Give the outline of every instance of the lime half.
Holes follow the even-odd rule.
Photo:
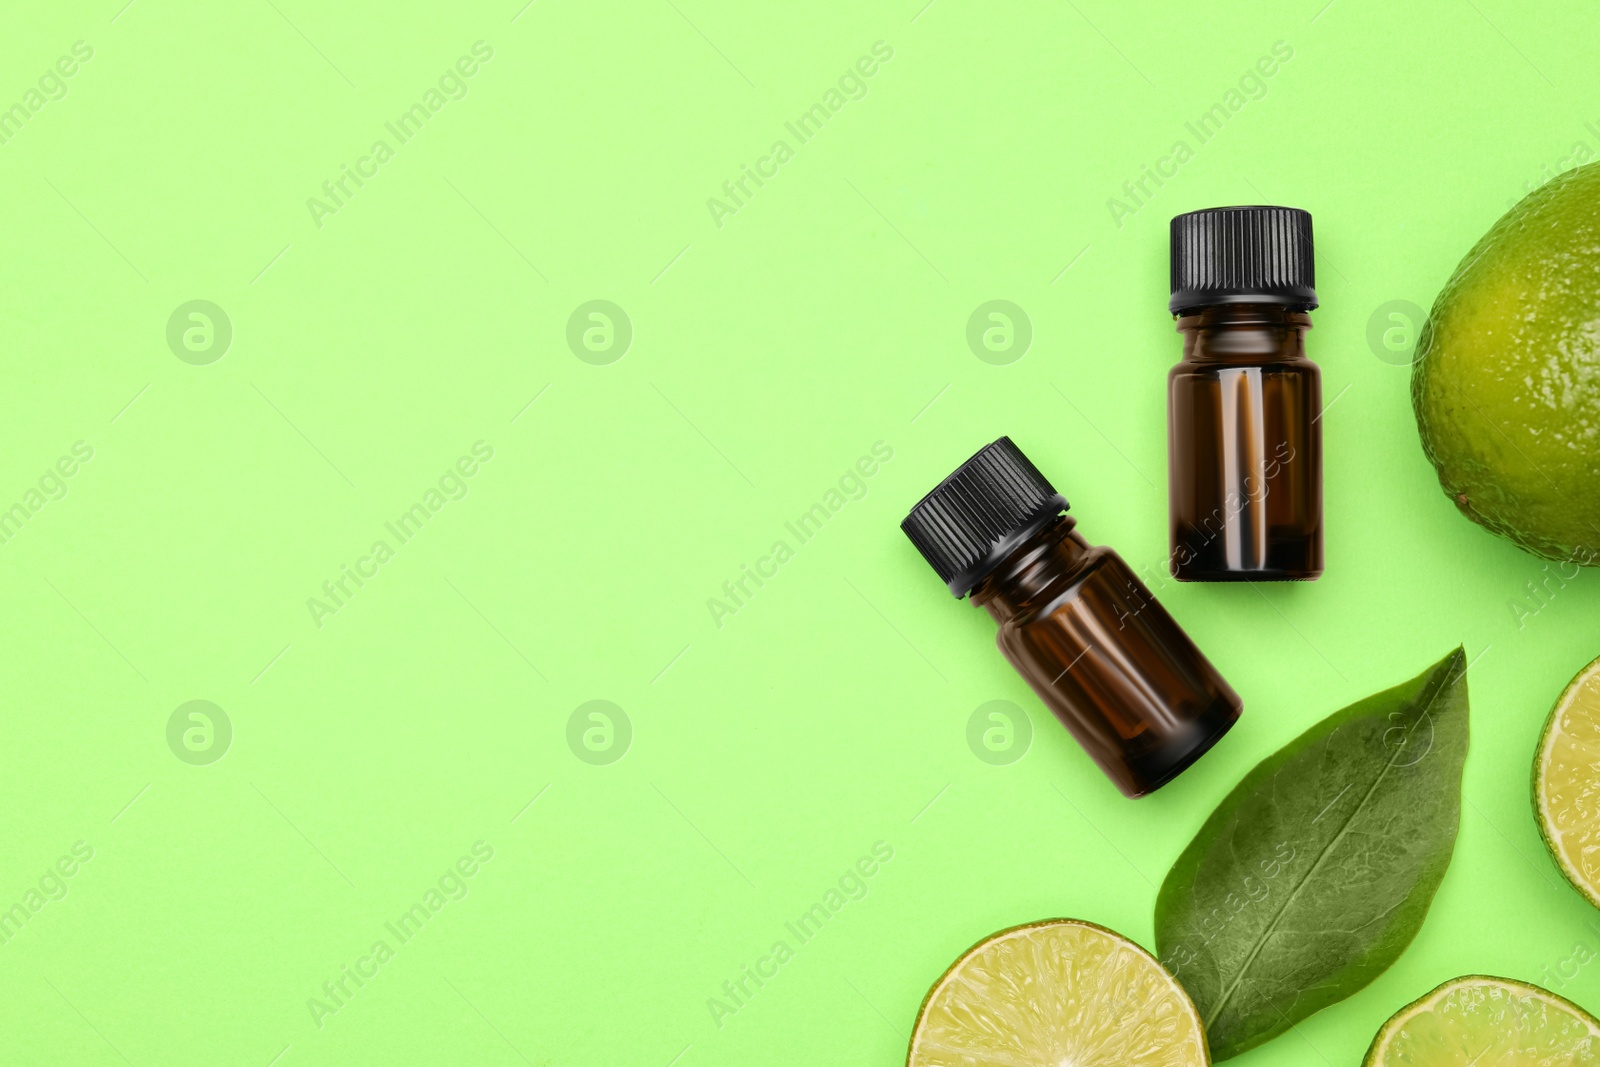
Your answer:
[[[1561,872],[1592,903],[1600,908],[1600,658],[1574,677],[1557,702],[1545,726],[1534,764],[1534,803],[1541,834]]]
[[[1364,1067],[1593,1067],[1600,1064],[1600,1022],[1570,1002],[1539,987],[1507,979],[1482,976],[1467,976],[1451,980],[1400,1011],[1380,1029],[1364,1061]]]
[[[1154,957],[1129,939],[1091,923],[1057,919],[1006,929],[984,940],[963,954],[930,990],[920,1010],[910,1044],[908,1067],[1202,1067],[1210,1062],[1199,1016],[1184,990]]]

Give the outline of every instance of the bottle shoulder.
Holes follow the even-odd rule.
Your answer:
[[[1200,314],[1179,317],[1176,328],[1182,339],[1182,357],[1177,369],[1200,374],[1232,367],[1273,368],[1283,373],[1316,374],[1319,368],[1306,354],[1306,338],[1313,325],[1306,312],[1264,305],[1230,305],[1211,308]]]
[[[1091,546],[1079,557],[1077,565],[1070,570],[1054,577],[1030,598],[1024,609],[999,626],[1003,641],[1007,632],[1017,633],[1048,622],[1064,605],[1080,596],[1083,589],[1103,576],[1109,567],[1127,570],[1127,565],[1115,551],[1106,545]]]
[[[1168,376],[1169,383],[1187,379],[1216,379],[1230,372],[1240,370],[1256,370],[1284,377],[1320,378],[1320,365],[1302,353],[1296,356],[1256,355],[1207,356],[1199,358],[1185,357],[1171,367]]]

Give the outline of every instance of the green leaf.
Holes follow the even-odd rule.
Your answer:
[[[1460,782],[1469,741],[1465,658],[1459,647],[1416,679],[1343,708],[1252,769],[1213,813],[1170,871],[1157,898],[1155,924],[1159,956],[1190,993],[1201,1015],[1215,1060],[1226,1059],[1267,1041],[1313,1013],[1360,990],[1394,962],[1418,931],[1451,858],[1460,818]]]

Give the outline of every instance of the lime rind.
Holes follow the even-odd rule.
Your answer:
[[[1600,162],[1572,169],[1516,204],[1473,246],[1439,294],[1417,341],[1410,394],[1422,445],[1447,497],[1472,521],[1543,558],[1575,567],[1600,566],[1600,470],[1595,461],[1600,422],[1600,335],[1594,327],[1600,308]]]

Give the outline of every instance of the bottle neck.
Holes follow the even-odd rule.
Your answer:
[[[972,590],[971,599],[1002,623],[1030,612],[1034,606],[1045,602],[1087,566],[1091,546],[1075,530],[1075,519],[1063,514],[1019,544]]]
[[[1304,338],[1312,323],[1306,311],[1275,304],[1240,303],[1209,305],[1180,316],[1176,322],[1176,329],[1183,337],[1183,359],[1192,362],[1214,361],[1251,363],[1305,360]]]

